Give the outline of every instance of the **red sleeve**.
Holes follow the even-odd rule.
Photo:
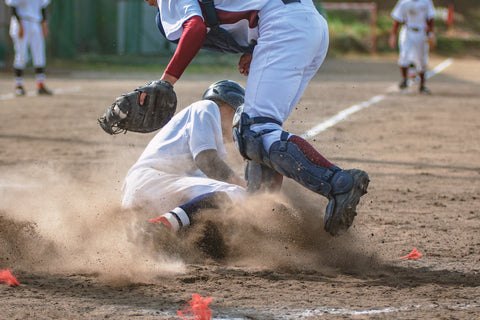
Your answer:
[[[164,72],[179,79],[189,64],[199,51],[203,44],[207,33],[207,29],[201,17],[199,16],[194,16],[186,21],[183,25],[183,31],[176,50],[167,67]]]

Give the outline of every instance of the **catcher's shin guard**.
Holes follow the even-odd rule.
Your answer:
[[[360,197],[366,193],[369,181],[367,173],[357,169],[345,171],[335,166],[328,168],[318,166],[309,161],[297,145],[284,139],[274,143],[271,147],[269,153],[270,166],[283,175],[293,179],[305,187],[328,198],[329,202],[326,208],[324,220],[324,229],[332,235],[336,235],[341,231],[348,229],[352,225],[353,220],[356,215],[356,206],[358,205]]]
[[[353,180],[352,176],[339,168],[335,166],[328,168],[321,167],[314,164],[306,157],[297,145],[289,141],[282,140],[274,143],[270,148],[269,155],[270,166],[275,170],[285,176],[293,179],[305,187],[328,198],[332,194],[338,194],[347,192],[353,187]]]

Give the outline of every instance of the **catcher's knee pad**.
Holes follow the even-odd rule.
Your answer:
[[[269,156],[270,166],[275,170],[285,176],[293,179],[305,187],[326,197],[347,192],[353,187],[353,179],[351,175],[335,166],[328,168],[321,167],[314,164],[306,157],[297,145],[284,139],[273,143],[269,151]]]
[[[281,126],[280,122],[274,119],[266,117],[256,117],[250,118],[247,114],[243,112],[243,105],[237,108],[233,121],[233,139],[236,147],[242,156],[246,159],[261,163],[268,163],[268,155],[263,145],[263,135],[274,130],[263,130],[256,132],[250,129],[250,126],[254,124],[269,123],[275,123]]]

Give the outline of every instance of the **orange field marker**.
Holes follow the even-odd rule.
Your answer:
[[[410,259],[412,260],[420,258],[422,255],[415,247],[410,253],[400,259]]]
[[[188,302],[188,305],[186,305],[184,310],[177,311],[177,315],[183,319],[194,320],[210,320],[212,314],[211,309],[207,306],[213,299],[213,297],[207,297],[203,298],[198,294],[192,294],[192,300]]]
[[[18,286],[19,284],[19,283],[16,278],[12,275],[9,269],[3,269],[5,270],[0,270],[0,283],[5,283],[11,286]]]

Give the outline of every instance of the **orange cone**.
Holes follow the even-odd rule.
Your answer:
[[[423,255],[415,248],[410,253],[400,259],[407,259],[414,260],[419,258]]]
[[[5,270],[0,270],[0,283],[5,283],[11,286],[18,286],[19,284],[19,283],[16,278],[12,275],[9,269],[3,269]]]
[[[213,297],[207,297],[203,298],[198,294],[192,294],[192,300],[188,302],[188,305],[186,305],[184,310],[177,311],[177,315],[183,319],[192,320],[210,320],[212,314],[211,309],[207,306],[213,299]]]

